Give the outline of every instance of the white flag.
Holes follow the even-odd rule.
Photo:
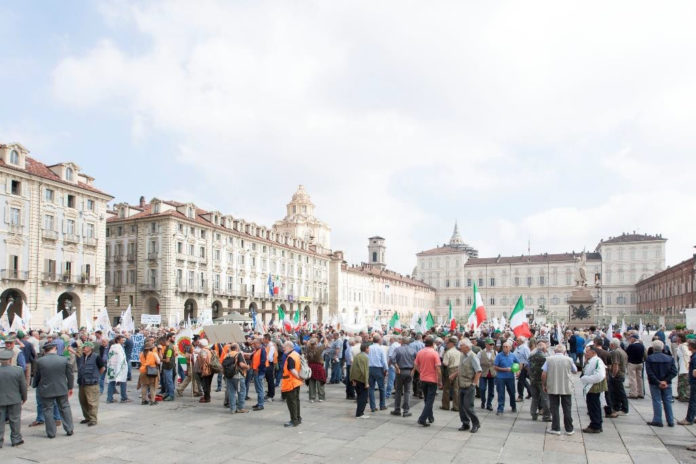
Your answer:
[[[0,315],[0,329],[1,329],[6,333],[10,331],[10,324],[8,314],[10,306],[14,303],[12,299],[7,305],[4,312],[3,313],[1,317]]]
[[[639,336],[642,341],[642,339],[645,328],[642,321],[642,317],[640,320],[639,318]]]
[[[10,327],[9,332],[15,332],[15,333],[22,329],[24,327],[24,323],[21,317],[17,314],[15,314],[12,323]]]
[[[31,310],[27,302],[23,300],[23,306],[22,317],[25,327],[24,327],[27,331],[31,329]]]
[[[613,323],[610,322],[607,331],[607,338],[611,340],[613,337]]]
[[[79,331],[78,323],[77,322],[76,311],[66,318],[62,320],[62,330],[66,330],[70,333],[75,333]]]
[[[95,323],[96,329],[106,332],[108,332],[112,330],[111,324],[106,306],[100,312]]]
[[[59,332],[62,330],[63,322],[63,315],[62,311],[58,311],[54,316],[45,322],[46,327],[52,332]]]
[[[627,330],[627,325],[626,327],[625,319],[622,318],[621,331],[621,336],[623,337]]]

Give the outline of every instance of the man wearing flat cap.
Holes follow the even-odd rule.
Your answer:
[[[57,402],[62,419],[62,425],[68,437],[73,434],[73,424],[72,415],[69,403],[69,397],[72,393],[74,381],[72,368],[67,358],[57,354],[57,347],[55,343],[46,343],[43,348],[45,354],[37,362],[37,371],[32,384],[38,391],[44,411],[46,435],[50,438],[55,438],[56,432],[56,423],[52,413],[54,401]]]
[[[77,358],[79,393],[79,400],[84,418],[80,423],[92,426],[97,425],[97,416],[99,401],[99,381],[101,374],[105,371],[105,367],[103,359],[94,353],[94,345],[91,341],[83,342],[82,349],[82,355]]]
[[[457,347],[458,339],[452,335],[447,341],[446,350],[442,358],[442,374],[443,381],[442,402],[441,409],[446,410],[450,410],[450,403],[451,401],[453,411],[459,411],[459,392],[458,377],[453,375],[459,368],[461,354]]]
[[[10,365],[13,355],[12,350],[0,349],[0,448],[2,448],[4,440],[5,421],[9,421],[11,433],[11,442],[12,446],[16,446],[24,444],[20,430],[21,416],[21,405],[27,400],[26,387],[26,381],[24,373],[20,367]]]

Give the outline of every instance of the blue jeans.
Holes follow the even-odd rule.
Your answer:
[[[260,373],[256,372],[254,376],[254,380],[255,388],[257,395],[257,406],[262,407],[264,406],[264,397],[265,395],[263,381],[265,377],[265,373]]]
[[[253,381],[254,377],[254,373],[252,369],[248,369],[247,372],[245,380],[245,390],[247,393],[247,397],[250,390],[250,385]]]
[[[223,374],[222,373],[218,373],[220,374],[217,374],[217,391],[220,391],[222,387]]]
[[[106,371],[106,370],[103,371],[105,372],[101,374],[99,380],[99,386],[100,394],[102,394],[104,390]]]
[[[498,399],[498,405],[497,412],[504,412],[505,400],[505,391],[507,390],[508,395],[511,408],[513,412],[516,411],[515,384],[515,378],[500,378],[500,376],[496,376],[495,381]]]
[[[386,398],[390,398],[391,394],[393,390],[395,379],[396,374],[394,366],[389,366],[388,373],[386,389]]]
[[[331,377],[330,382],[333,383],[339,383],[341,380],[341,365],[340,361],[337,362],[331,361]]]
[[[109,381],[107,387],[107,402],[113,402],[113,396],[115,392],[117,382],[113,381]],[[127,400],[127,382],[119,382],[120,386],[120,397],[121,401]]]
[[[369,402],[372,410],[376,410],[375,395],[375,386],[377,386],[379,390],[379,404],[380,408],[386,408],[385,389],[384,382],[385,378],[383,369],[380,367],[369,367]]]
[[[479,383],[480,394],[481,404],[491,408],[494,395],[494,387],[495,377],[485,378],[487,377],[481,377]]]
[[[41,423],[45,422],[45,419],[41,399],[38,393],[39,389],[35,389],[36,395],[37,412],[36,421]],[[57,403],[54,399],[54,403],[53,412],[54,420],[61,420],[60,411]]]
[[[662,409],[664,408],[667,424],[673,424],[674,420],[672,406],[672,390],[671,385],[664,389],[660,389],[658,385],[649,384],[652,399],[653,413],[653,417],[652,421],[658,423],[662,423]]]
[[[690,391],[689,402],[687,411],[686,416],[686,420],[692,422],[696,419],[696,383],[690,383]]]
[[[424,396],[424,405],[423,410],[418,420],[419,423],[425,423],[429,419],[434,419],[433,412],[433,407],[434,401],[438,386],[436,383],[421,381],[421,386],[422,392]]]
[[[173,399],[175,398],[174,386],[173,375],[173,369],[163,369],[163,377],[165,381],[165,395]]]
[[[234,412],[238,410],[244,409],[246,393],[246,388],[245,379],[241,377],[237,378],[226,379],[228,397],[230,410]]]
[[[283,369],[281,364],[281,367],[276,371],[275,380],[275,387],[279,387],[281,382]]]

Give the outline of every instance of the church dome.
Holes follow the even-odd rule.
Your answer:
[[[309,195],[306,191],[303,185],[299,185],[298,190],[293,194],[292,199],[292,203],[300,204],[305,203],[303,204],[311,203],[311,201]]]

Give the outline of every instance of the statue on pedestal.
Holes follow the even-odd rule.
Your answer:
[[[586,269],[586,254],[584,250],[579,259],[578,277],[576,281],[578,287],[582,288],[587,286]]]

